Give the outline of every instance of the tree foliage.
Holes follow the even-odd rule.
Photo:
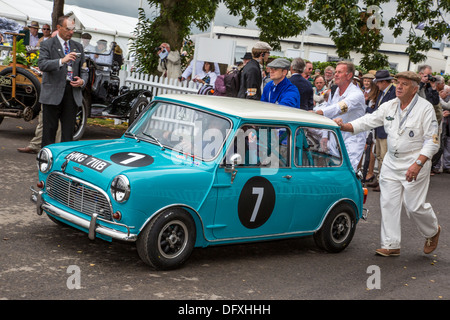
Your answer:
[[[249,21],[254,21],[260,31],[260,40],[268,42],[275,50],[280,49],[280,39],[299,35],[315,22],[321,22],[327,30],[336,47],[336,53],[340,58],[351,59],[350,52],[357,52],[363,56],[359,65],[368,70],[388,67],[387,56],[379,52],[383,40],[382,27],[387,25],[395,37],[406,34],[408,45],[406,52],[414,64],[423,61],[426,57],[426,52],[432,47],[433,41],[439,41],[450,34],[449,16],[450,12],[450,0],[397,0],[396,14],[385,23],[380,6],[390,0],[220,0],[147,0],[150,6],[159,8],[159,15],[154,19],[147,18],[143,10],[139,10],[139,22],[136,29],[137,36],[133,45],[139,65],[148,72],[153,72],[156,68],[158,60],[154,50],[161,42],[168,42],[174,50],[180,49],[194,26],[205,32],[214,18],[219,3],[223,3],[231,15],[240,17],[239,25],[245,27]],[[415,29],[418,24],[424,24],[423,31]],[[372,27],[371,22],[377,22]]]

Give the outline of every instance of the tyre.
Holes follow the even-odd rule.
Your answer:
[[[178,268],[188,259],[192,252],[195,244],[196,236],[196,232],[195,223],[189,213],[181,209],[173,208],[164,211],[151,221],[146,226],[139,235],[136,245],[139,256],[148,265],[157,270],[169,270]]]
[[[74,131],[73,140],[76,141],[81,139],[86,129],[87,124],[88,106],[85,98],[83,101],[82,106],[79,107],[76,115]]]
[[[145,97],[141,96],[137,98],[131,109],[129,117],[129,126],[135,121],[144,109],[149,103],[148,99]]]
[[[15,108],[19,107],[22,108],[29,107],[34,110],[40,110],[39,98],[41,87],[40,83],[38,79],[34,74],[24,68],[16,67],[16,101],[15,102],[11,100],[12,94],[12,87],[8,86],[0,86],[0,101],[3,101],[6,106],[10,108]],[[11,78],[12,80],[12,67],[7,67],[0,72],[0,77]]]
[[[326,219],[320,230],[314,234],[314,240],[319,247],[331,253],[336,253],[344,250],[350,243],[356,230],[356,216],[353,208],[350,204],[342,203],[332,209],[326,218]]]

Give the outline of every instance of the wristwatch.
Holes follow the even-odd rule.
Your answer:
[[[423,167],[423,163],[419,160],[416,160],[415,163],[421,167]]]

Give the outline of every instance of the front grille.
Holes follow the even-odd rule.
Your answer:
[[[74,179],[56,172],[52,172],[48,177],[46,187],[47,194],[53,199],[62,204],[74,210],[92,216],[95,212],[100,217],[109,220],[112,218],[111,206],[108,197],[100,190],[90,184],[77,179]]]

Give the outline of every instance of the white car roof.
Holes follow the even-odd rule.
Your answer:
[[[337,127],[336,123],[330,119],[312,112],[290,107],[283,106],[275,104],[253,100],[228,97],[188,94],[165,94],[155,97],[154,101],[159,98],[168,99],[181,104],[187,104],[197,105],[205,108],[245,119],[259,120],[271,120],[285,122],[302,122]]]

